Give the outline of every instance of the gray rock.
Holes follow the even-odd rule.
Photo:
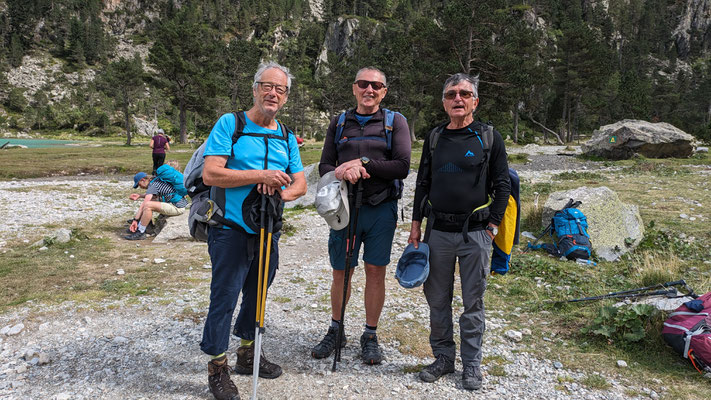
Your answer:
[[[563,368],[563,364],[561,362],[557,361],[556,360],[553,364],[553,365],[555,369],[559,369]]]
[[[45,365],[50,363],[51,359],[49,355],[49,354],[42,352],[39,354],[38,363],[40,365]]]
[[[601,157],[614,160],[629,159],[636,153],[650,158],[666,158],[670,157],[687,158],[692,154],[694,147],[694,137],[668,123],[654,123],[638,120],[623,120],[612,124],[603,126],[593,132],[592,138],[581,146],[583,154]]]
[[[619,368],[625,368],[629,365],[623,360],[617,360],[617,363],[616,363]]]
[[[165,218],[165,225],[155,238],[153,239],[153,243],[166,243],[171,240],[184,239],[188,240],[192,238],[189,231],[188,222],[189,211],[188,209],[181,215]]]
[[[708,153],[708,147],[707,147],[700,146],[695,149],[696,154],[697,153]]]
[[[507,330],[504,335],[509,339],[515,342],[519,342],[523,339],[522,333],[514,330]]]
[[[615,192],[605,186],[596,188],[582,187],[566,191],[552,193],[546,201],[543,212],[542,222],[544,226],[549,223],[555,211],[563,208],[570,198],[583,202],[578,208],[586,215],[588,224],[588,231],[593,249],[599,258],[609,261],[618,260],[620,256],[635,248],[642,240],[644,233],[644,226],[637,206],[623,203]]]
[[[25,327],[23,323],[19,323],[11,327],[6,333],[7,336],[13,336],[19,334]]]
[[[318,163],[314,163],[305,167],[303,171],[306,179],[307,185],[307,193],[303,196],[293,201],[285,202],[284,207],[287,208],[292,208],[298,205],[303,207],[312,206],[314,203],[317,185],[319,180]]]

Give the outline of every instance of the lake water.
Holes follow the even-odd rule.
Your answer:
[[[11,145],[21,145],[26,146],[29,148],[44,148],[65,146],[77,143],[76,141],[64,140],[37,139],[26,139],[4,138],[0,138],[0,147],[9,142],[8,146]]]

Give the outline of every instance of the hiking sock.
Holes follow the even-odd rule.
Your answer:
[[[373,334],[375,334],[377,329],[377,325],[375,326],[370,326],[366,324],[365,323],[365,328],[364,333]]]
[[[211,360],[214,361],[226,355],[225,354],[224,352],[218,355],[211,356]],[[217,362],[217,364],[221,364],[225,361],[224,360],[221,362]]]
[[[332,318],[330,326],[332,328],[338,328],[340,325],[340,321],[338,321]]]
[[[138,231],[142,233],[145,233],[146,230],[146,226],[143,226],[139,221],[138,226]]]
[[[240,344],[240,346],[251,346],[254,342],[254,340],[241,339]]]

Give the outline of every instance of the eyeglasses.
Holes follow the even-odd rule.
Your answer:
[[[358,80],[354,82],[359,88],[364,89],[365,89],[369,86],[371,86],[376,91],[380,90],[385,87],[385,84],[375,81]]]
[[[260,86],[263,92],[267,93],[271,91],[273,89],[275,90],[277,94],[282,95],[288,92],[288,86],[276,84],[268,82],[257,82]]]
[[[444,94],[444,98],[448,100],[454,100],[458,93],[459,95],[462,99],[468,99],[473,97],[474,93],[471,91],[460,90],[458,91],[450,90],[452,91],[448,91]]]

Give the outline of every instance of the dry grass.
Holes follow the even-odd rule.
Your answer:
[[[682,262],[673,252],[661,252],[643,251],[640,255],[635,255],[633,259],[636,266],[636,270],[633,277],[636,283],[640,286],[649,286],[665,282],[677,280],[682,276]]]

